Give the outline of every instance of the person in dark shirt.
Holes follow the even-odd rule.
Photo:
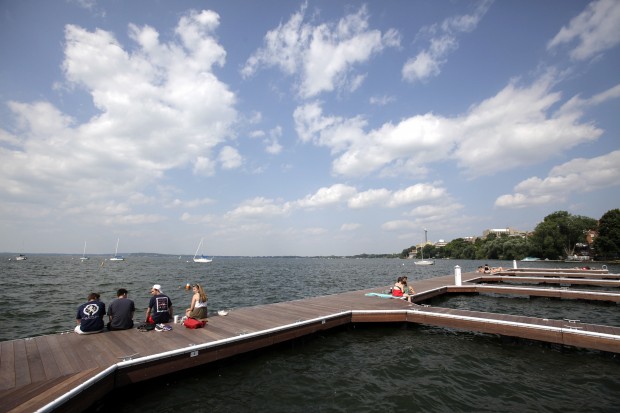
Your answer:
[[[152,294],[146,314],[146,323],[156,324],[167,323],[173,316],[173,310],[172,303],[169,297],[163,293],[159,284],[155,284],[151,289],[151,294]]]
[[[100,296],[99,294],[93,292],[88,295],[88,301],[78,307],[76,318],[76,326],[74,331],[79,334],[90,334],[102,332],[104,328],[104,323],[103,318],[106,312],[105,304],[99,300]]]
[[[135,310],[135,304],[131,299],[127,298],[128,292],[126,289],[122,288],[117,291],[117,298],[110,303],[107,314],[109,318],[109,321],[107,325],[109,331],[130,329],[133,328],[133,318]]]

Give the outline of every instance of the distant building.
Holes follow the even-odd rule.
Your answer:
[[[441,239],[433,245],[438,248],[439,248],[443,247],[447,245],[447,241],[446,243],[443,239]]]
[[[488,229],[484,231],[483,230],[482,238],[485,239],[491,234],[498,236],[504,235],[525,237],[527,233],[526,231],[522,231],[509,227],[505,228],[493,229]]]

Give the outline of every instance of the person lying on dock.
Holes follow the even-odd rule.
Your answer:
[[[92,292],[87,296],[88,301],[78,307],[76,318],[76,326],[74,331],[79,334],[92,334],[101,332],[104,328],[104,323],[103,318],[106,313],[105,304],[99,300],[100,294]]]

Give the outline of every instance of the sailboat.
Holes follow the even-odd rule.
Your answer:
[[[120,238],[118,238],[117,241],[115,253],[115,255],[108,260],[112,261],[124,261],[124,257],[118,255],[118,247]]]
[[[423,253],[423,249],[424,247],[423,246],[421,250],[422,258],[421,260],[414,261],[414,264],[417,265],[434,265],[435,263],[435,261],[430,259],[424,259]],[[424,246],[426,246],[428,242],[427,237],[427,231],[428,230],[424,229],[425,235],[425,242]]]
[[[83,256],[79,259],[82,261],[89,260],[89,257],[85,256],[86,242],[84,244],[83,252]]]
[[[201,256],[197,257],[198,252],[201,247],[203,242],[203,238],[202,238],[198,246],[194,256],[193,259],[194,262],[203,263],[207,263],[212,262],[212,259],[209,258],[204,256],[205,255],[199,255]]]

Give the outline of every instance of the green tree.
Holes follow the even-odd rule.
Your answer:
[[[537,257],[556,260],[573,254],[576,243],[586,243],[586,232],[597,227],[596,220],[588,217],[572,215],[565,211],[557,211],[545,217],[543,221],[537,225],[531,238],[531,250]]]
[[[597,259],[606,260],[612,260],[620,258],[620,209],[614,209],[605,213],[598,222],[598,234],[594,241],[594,252]]]

